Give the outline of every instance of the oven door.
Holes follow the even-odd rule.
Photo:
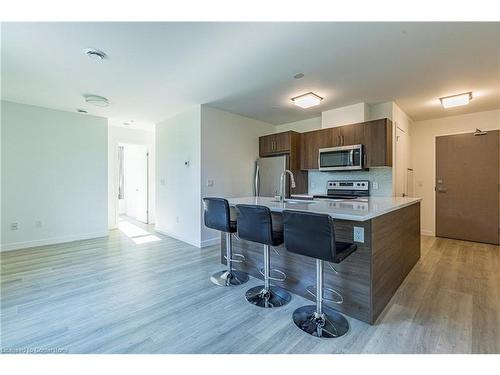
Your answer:
[[[345,146],[329,148],[324,148],[319,150],[319,171],[325,171],[354,170],[359,170],[363,169],[363,145],[351,145],[349,146]]]

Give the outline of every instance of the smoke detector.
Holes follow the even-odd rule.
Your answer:
[[[84,95],[85,101],[90,104],[100,107],[108,107],[109,105],[109,100],[106,98],[101,96],[95,95]]]
[[[85,48],[85,54],[90,58],[97,61],[101,61],[107,58],[107,54],[102,51],[95,49],[91,48],[87,48],[86,50]]]

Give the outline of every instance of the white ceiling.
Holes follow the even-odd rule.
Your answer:
[[[83,107],[93,114],[107,117],[116,125],[133,119],[135,126],[149,126],[197,104],[206,104],[232,112],[276,124],[314,117],[324,110],[360,102],[372,104],[394,100],[415,120],[425,119],[491,109],[500,108],[500,23],[76,23],[2,23],[2,99],[71,111]],[[438,97],[472,91],[475,97],[469,106],[445,110],[441,108]],[[306,110],[292,106],[289,98],[312,90],[325,98],[319,107]],[[82,98],[82,94],[95,94],[107,97],[112,105],[103,109],[87,105]],[[96,63],[84,55],[84,48],[93,47],[108,53],[109,59]],[[292,77],[297,73],[304,73],[306,77],[297,80]]]

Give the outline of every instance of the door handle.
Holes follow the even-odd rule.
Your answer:
[[[259,196],[259,188],[258,184],[259,178],[259,166],[258,163],[256,167],[255,180],[255,196]]]
[[[437,187],[437,191],[441,193],[446,193],[447,191],[447,189],[442,187]]]

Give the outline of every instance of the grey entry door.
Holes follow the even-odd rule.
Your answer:
[[[436,236],[486,243],[499,244],[499,214],[500,210],[499,201],[499,158],[500,131],[490,131],[485,135],[475,136],[471,133],[436,137]]]

